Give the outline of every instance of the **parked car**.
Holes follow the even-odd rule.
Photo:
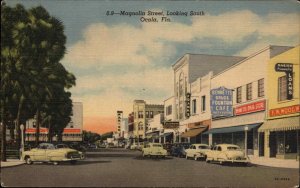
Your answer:
[[[189,148],[191,144],[189,143],[177,143],[173,145],[171,149],[170,154],[173,156],[181,157],[185,157],[186,155],[186,149],[188,149]]]
[[[84,145],[77,142],[73,142],[69,144],[69,146],[72,150],[73,149],[77,150],[83,153],[85,153],[87,149]]]
[[[150,156],[148,157],[155,156],[165,158],[163,157],[167,156],[167,150],[164,149],[162,145],[163,144],[157,143],[148,143],[148,145],[147,143],[143,149],[142,148],[142,153],[143,157]]]
[[[173,145],[174,144],[169,143],[165,143],[164,145],[163,143],[163,147],[166,151],[167,149],[168,154],[172,153],[171,152],[171,149]]]
[[[40,143],[37,148],[32,149],[28,151],[23,152],[22,157],[22,158],[27,164],[31,164],[34,162],[51,162],[56,165],[60,162],[65,161],[70,161],[72,165],[73,164],[74,164],[78,161],[76,160],[80,160],[84,159],[84,157],[83,153],[73,149],[67,148],[56,148],[53,144],[49,143]]]
[[[211,150],[206,153],[206,162],[213,162],[215,161],[220,163],[221,164],[228,162],[233,163],[241,163],[248,164],[249,160],[248,159],[245,155],[243,151],[241,150],[239,146],[231,144],[221,144],[214,146]]]
[[[193,159],[197,160],[201,158],[205,159],[206,156],[206,152],[209,151],[210,151],[210,147],[206,144],[192,144],[189,148],[185,150],[186,152],[186,159],[191,158],[195,158]]]
[[[65,144],[56,144],[55,147],[57,149],[65,148],[69,148],[71,147]]]
[[[131,150],[136,150],[138,146],[136,143],[133,143],[130,147]]]

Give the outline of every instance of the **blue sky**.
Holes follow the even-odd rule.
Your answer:
[[[40,5],[44,7],[54,16],[62,20],[65,26],[65,33],[67,37],[67,53],[62,62],[77,78],[77,85],[71,90],[73,99],[84,103],[84,116],[114,117],[117,110],[123,110],[128,114],[132,109],[132,100],[137,99],[144,99],[150,103],[161,103],[172,95],[173,87],[173,75],[171,66],[179,58],[186,53],[247,56],[271,44],[276,45],[286,45],[293,46],[299,44],[299,3],[292,1],[116,1],[76,0],[53,0],[39,1],[27,0],[19,1],[10,0],[7,5],[12,6],[19,2],[28,8]],[[169,11],[205,11],[205,16],[171,16],[172,23],[142,23],[137,16],[107,16],[106,11],[121,11],[139,11],[158,10]]]

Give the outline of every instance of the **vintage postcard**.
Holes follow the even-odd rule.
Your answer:
[[[1,0],[1,187],[260,187],[299,188],[300,115],[299,83],[300,31],[300,3],[296,0],[235,1],[171,0],[13,0]]]

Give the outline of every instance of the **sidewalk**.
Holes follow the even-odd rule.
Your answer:
[[[25,162],[18,159],[7,159],[7,161],[5,162],[1,161],[1,168],[9,167],[13,166],[17,166],[20,165],[25,164]]]
[[[285,159],[268,158],[262,157],[254,157],[253,155],[249,155],[250,162],[253,164],[264,166],[275,167],[286,168],[290,168],[299,169],[299,161],[294,160],[290,159],[289,160]]]

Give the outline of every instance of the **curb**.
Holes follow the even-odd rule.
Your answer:
[[[2,166],[1,164],[1,168],[6,168],[10,167],[19,166],[25,164],[25,162],[19,162],[21,163],[13,164],[7,164]]]
[[[279,168],[292,169],[298,169],[299,171],[299,165],[297,168],[287,167],[282,166],[284,167],[276,166],[270,166],[262,164],[255,163],[249,162],[252,164],[250,165],[260,166],[272,168]]]

